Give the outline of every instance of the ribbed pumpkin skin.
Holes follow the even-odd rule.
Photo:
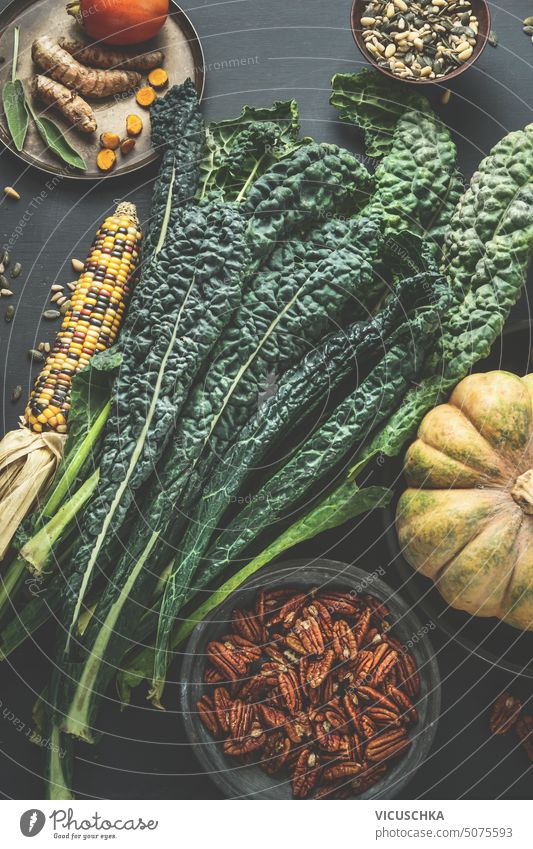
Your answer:
[[[447,603],[474,616],[497,617],[520,630],[533,630],[533,375],[520,378],[508,372],[495,372],[471,375],[458,384],[448,403],[437,407],[428,413],[421,424],[417,439],[407,451],[404,470],[409,487],[399,499],[396,526],[403,554],[413,567],[433,580]]]

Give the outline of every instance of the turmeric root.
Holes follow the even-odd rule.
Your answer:
[[[102,147],[112,150],[117,150],[121,143],[121,140],[118,134],[109,131],[105,131],[100,136],[100,143]]]
[[[137,91],[135,96],[138,104],[146,108],[152,105],[156,98],[156,94],[154,88],[151,86],[144,86]]]
[[[168,83],[168,76],[166,71],[163,68],[159,67],[152,70],[148,75],[148,81],[150,85],[156,89],[163,89]]]
[[[95,132],[97,128],[96,118],[89,104],[84,101],[81,97],[61,84],[47,77],[37,74],[32,80],[31,85],[32,95],[49,106],[55,107],[71,125],[81,132],[89,134]]]
[[[114,165],[116,161],[116,155],[115,151],[108,148],[102,148],[99,152],[97,156],[97,165],[100,170],[104,172],[109,172]]]
[[[131,137],[139,136],[142,131],[143,127],[143,123],[141,118],[135,114],[131,114],[127,116],[126,123],[127,135]]]
[[[59,46],[55,40],[47,35],[35,40],[32,45],[32,57],[35,63],[44,70],[55,80],[81,95],[94,98],[102,98],[124,92],[138,85],[141,80],[141,75],[133,71],[113,70],[102,70],[90,69],[82,65],[65,50]]]
[[[133,70],[145,73],[163,64],[164,60],[164,51],[152,51],[137,55],[133,55],[124,51],[104,47],[97,44],[86,45],[79,41],[61,36],[58,40],[58,45],[73,56],[81,63],[88,66],[103,69]]]

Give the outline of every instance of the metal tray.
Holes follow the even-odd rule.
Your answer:
[[[48,114],[66,134],[70,142],[86,160],[87,169],[84,173],[64,165],[46,149],[35,127],[31,121],[23,152],[16,151],[8,132],[4,113],[0,106],[0,141],[25,163],[52,174],[75,179],[107,179],[141,169],[158,158],[158,153],[151,148],[149,111],[137,105],[132,92],[98,101],[90,101],[98,122],[98,131],[87,138],[66,124],[54,109]],[[34,39],[43,35],[76,37],[83,40],[83,34],[75,22],[66,12],[62,3],[52,11],[50,0],[14,0],[0,15],[0,55],[5,60],[0,68],[0,89],[10,76],[14,26],[20,26],[20,44],[17,74],[29,95],[29,81],[36,71],[31,58],[31,45]],[[156,37],[142,45],[142,50],[162,49],[165,53],[165,65],[171,85],[181,83],[188,77],[194,80],[200,100],[203,94],[205,79],[205,65],[203,52],[199,37],[191,21],[182,9],[171,0],[168,20]],[[111,172],[103,175],[96,166],[99,133],[105,130],[117,132],[121,137],[125,134],[126,116],[134,111],[143,118],[144,128],[132,153],[125,157],[118,154],[117,163]],[[40,104],[36,104],[40,111],[47,108]]]

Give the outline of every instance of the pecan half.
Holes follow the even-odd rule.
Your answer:
[[[334,781],[338,779],[344,779],[356,776],[361,772],[363,768],[361,764],[349,760],[339,761],[328,767],[323,772],[324,781]]]
[[[219,671],[211,666],[207,666],[204,672],[203,679],[204,683],[212,685],[223,682],[226,678]]]
[[[261,765],[268,775],[274,775],[282,769],[286,762],[291,750],[291,741],[282,732],[275,732],[268,735],[263,752]]]
[[[523,704],[517,699],[515,699],[510,693],[506,692],[499,696],[494,705],[491,714],[489,722],[489,726],[491,733],[497,735],[506,733],[516,722],[520,713]]]
[[[367,633],[369,626],[372,613],[370,607],[366,606],[362,611],[357,620],[353,629],[356,642],[357,649],[360,648]]]
[[[284,727],[287,720],[286,715],[279,709],[273,706],[268,705],[264,703],[261,703],[256,706],[256,711],[259,717],[267,727],[276,729]]]
[[[385,773],[387,769],[386,765],[380,764],[367,769],[359,776],[352,780],[351,784],[353,791],[359,794],[363,793],[380,780],[380,779]]]
[[[327,640],[331,640],[333,631],[333,621],[330,613],[327,607],[318,600],[314,600],[308,607],[304,609],[303,613],[306,617],[311,616],[317,619],[323,633]]]
[[[342,593],[330,592],[332,593],[320,594],[316,599],[326,606],[331,615],[336,615],[353,617],[357,616],[360,609],[360,603],[357,599],[357,597],[347,593]]]
[[[229,731],[234,738],[241,738],[247,735],[251,727],[253,716],[253,707],[249,704],[245,703],[240,699],[235,699],[232,704],[229,713]]]
[[[212,699],[205,695],[196,704],[199,717],[205,727],[213,736],[217,736],[220,734],[220,730],[217,716]]]
[[[215,688],[213,695],[213,701],[219,725],[222,731],[226,733],[230,733],[230,725],[232,700],[226,688],[222,687]]]
[[[287,669],[287,671],[278,673],[277,680],[279,695],[282,702],[291,714],[294,714],[302,708],[299,682],[297,677],[292,669]]]
[[[406,692],[411,698],[415,698],[418,694],[420,690],[420,677],[416,669],[414,661],[410,655],[404,652],[399,658],[401,673],[401,683]]]
[[[256,644],[261,643],[264,639],[264,631],[259,616],[250,612],[241,610],[237,608],[233,610],[232,619],[232,625],[237,633],[252,643]]]
[[[530,761],[533,761],[533,715],[525,714],[517,721],[516,728],[517,734],[524,749]]]
[[[300,799],[307,798],[317,783],[319,775],[319,763],[316,754],[307,748],[304,748],[300,754],[294,767],[291,782],[292,789],[294,797]]]
[[[245,737],[238,739],[229,739],[224,742],[224,752],[229,755],[236,757],[240,757],[261,749],[266,741],[266,736],[258,724],[254,723],[249,734]]]
[[[409,724],[416,722],[418,718],[417,710],[406,694],[394,686],[390,684],[386,688],[386,692],[397,706],[401,713],[401,718]]]
[[[236,681],[246,674],[249,665],[244,658],[236,650],[236,646],[229,641],[224,642],[214,641],[208,644],[206,653],[209,660],[229,681]]]
[[[378,763],[386,760],[390,758],[397,757],[405,752],[412,742],[408,739],[404,728],[398,729],[392,729],[371,739],[366,746],[366,755],[369,761]]]
[[[357,657],[358,645],[356,637],[347,621],[343,619],[339,619],[334,623],[333,630],[332,646],[337,657],[341,660],[353,660]]]
[[[319,688],[330,671],[334,658],[334,652],[328,648],[322,656],[315,659],[309,658],[307,661],[305,671],[305,681],[311,689]]]

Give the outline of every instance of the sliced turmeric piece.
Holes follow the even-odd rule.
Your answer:
[[[135,97],[138,104],[143,107],[147,108],[152,105],[156,98],[156,92],[152,86],[145,86],[137,90]]]
[[[115,164],[116,160],[116,155],[115,151],[108,148],[102,148],[99,152],[97,156],[97,165],[100,170],[104,172],[108,172],[112,169]]]
[[[123,155],[127,155],[135,148],[136,142],[135,138],[128,137],[123,140],[120,144],[120,150]]]
[[[139,136],[142,131],[143,127],[143,123],[142,119],[138,116],[134,114],[127,115],[126,123],[126,127],[128,136],[134,137]]]
[[[103,148],[109,149],[114,151],[120,146],[121,142],[119,135],[115,133],[107,131],[108,132],[103,132],[100,136],[100,143]]]
[[[148,75],[148,81],[153,88],[158,89],[163,89],[167,85],[169,80],[167,72],[163,68],[159,67],[150,71]]]

